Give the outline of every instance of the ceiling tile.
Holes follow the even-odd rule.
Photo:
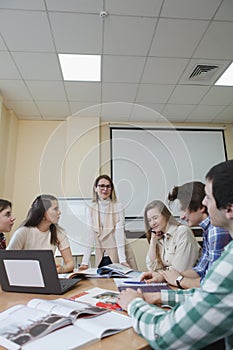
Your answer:
[[[135,105],[134,106],[130,117],[130,121],[133,122],[157,122],[161,117],[160,111],[161,111],[164,105],[162,104],[153,104],[153,108],[152,109],[152,105],[148,106],[138,105],[139,104]]]
[[[144,1],[138,0],[108,0],[106,3],[106,11],[111,15],[115,14],[120,15],[141,16],[158,16],[161,8],[162,2],[162,0],[142,0]]]
[[[72,115],[75,116],[99,116],[100,114],[101,108],[101,104],[99,104],[96,102],[85,102],[87,103],[76,101],[69,101],[69,103]]]
[[[103,121],[114,122],[127,122],[129,121],[131,112],[133,107],[132,103],[112,102],[114,103],[106,103],[102,104],[101,109],[101,117]]]
[[[102,90],[102,100],[104,103],[107,102],[132,102],[135,100],[137,88],[137,84],[126,84],[124,83],[120,84],[114,83],[116,84],[107,83],[103,83]]]
[[[169,103],[178,104],[183,104],[185,100],[185,105],[190,104],[198,104],[207,92],[209,88],[208,86],[203,86],[183,85],[178,85],[174,90],[168,101]]]
[[[0,34],[0,51],[6,51],[7,49],[7,48]]]
[[[62,80],[62,76],[58,61],[57,55],[52,53],[35,53],[17,52],[13,52],[12,54],[15,61],[22,75],[25,80]]]
[[[70,1],[64,0],[45,0],[47,5],[48,10],[57,11],[70,11],[86,13],[96,13],[100,12],[103,8],[103,0],[74,0],[68,0]]]
[[[222,0],[194,0],[196,1],[190,0],[165,0],[162,10],[161,15],[163,17],[171,17],[186,18],[211,19],[220,4]]]
[[[167,84],[168,85],[164,85],[144,84],[140,84],[137,94],[136,102],[151,103],[166,103],[173,90],[175,86]]]
[[[65,87],[67,94],[68,98],[73,101],[81,101],[85,102],[92,101],[99,101],[100,103],[101,89],[101,85],[100,83],[90,82],[65,82]]]
[[[233,106],[229,106],[224,109],[216,116],[216,120],[220,120],[221,119],[225,121],[232,122],[233,124]]]
[[[103,22],[99,15],[94,15],[71,13],[50,13],[50,19],[55,42],[56,47],[58,52],[63,53],[96,54],[100,54],[102,51],[102,28]]]
[[[34,0],[33,1],[29,0],[19,0],[21,1],[15,0],[10,0],[12,1],[6,0],[1,0],[0,4],[0,8],[11,9],[33,10],[45,10],[44,0]]]
[[[146,64],[144,73],[142,79],[142,83],[166,84],[176,84],[184,70],[186,65],[187,65],[188,61],[187,59],[169,58],[163,58],[149,57]]]
[[[218,20],[233,21],[233,4],[232,0],[224,0],[221,5],[217,12],[215,17],[214,19]]]
[[[114,56],[104,55],[103,60],[103,82],[119,82],[138,83],[140,80],[145,62],[145,57],[123,56]]]
[[[158,24],[153,42],[150,51],[149,56],[170,57],[190,57],[193,53],[195,48],[199,42],[202,36],[208,25],[208,21],[200,21],[177,19],[163,19],[163,18],[158,21]]]
[[[193,110],[195,107],[195,105],[187,104],[188,105],[180,104],[167,104],[163,110],[162,114],[164,118],[170,120],[171,116],[172,117],[174,121],[176,117],[178,121],[185,120]]]
[[[24,101],[29,100],[29,101],[33,99],[32,98],[28,90],[23,81],[19,80],[5,80],[1,79],[0,82],[0,89],[3,96],[4,100],[11,100],[15,101],[22,100]]]
[[[211,121],[212,120],[223,110],[223,106],[216,106],[198,105],[190,114],[188,119],[189,119],[197,121],[202,121],[202,117],[203,119],[205,118]]]
[[[17,115],[29,116],[31,115],[40,117],[40,113],[36,105],[33,101],[11,101],[5,100],[4,103],[8,109],[13,109],[14,111],[17,110]]]
[[[4,51],[0,51],[0,79],[21,79],[21,77],[9,53],[9,52]]]
[[[36,101],[36,103],[42,116],[45,114],[48,117],[66,117],[71,115],[68,105],[66,101]]]
[[[50,51],[50,52],[54,51],[54,47],[47,17],[46,13],[40,12],[24,11],[20,11],[0,10],[0,31],[7,45],[10,50],[21,51]],[[14,25],[17,24],[17,27]]]
[[[65,100],[66,98],[64,87],[62,82],[44,81],[26,81],[26,83],[31,92],[32,95],[35,100],[45,100],[43,101],[55,100],[59,101],[60,100]]]
[[[138,17],[128,17],[130,16],[123,17],[113,16],[109,22],[106,18],[104,29],[104,54],[125,55],[138,55],[145,56],[148,51],[156,23],[156,19],[152,18]]]
[[[196,50],[193,57],[199,57],[212,59],[213,57],[217,59],[233,59],[233,22],[212,22]]]
[[[200,104],[213,105],[225,105],[229,104],[233,102],[233,87],[225,86],[213,86],[213,88],[212,86],[206,95],[205,95],[200,103]]]

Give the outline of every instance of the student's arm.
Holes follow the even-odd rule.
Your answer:
[[[59,273],[67,273],[73,271],[74,267],[74,263],[70,247],[68,247],[60,251],[63,259],[64,261],[64,265],[56,264],[58,274]]]
[[[181,275],[184,276],[182,280],[180,282],[181,287],[184,289],[192,288],[196,288],[200,287],[200,277],[195,271],[191,269],[186,271],[180,272],[177,270],[171,267],[169,270],[166,270],[162,272],[164,278],[169,284],[177,287],[177,283],[176,282],[177,277]]]
[[[85,240],[83,249],[84,251],[81,265],[79,269],[82,270],[84,270],[88,268],[92,250],[94,245],[94,233],[91,215],[91,211],[90,207],[87,211],[87,215],[86,220],[87,218],[86,227],[87,227],[86,234],[86,240]]]
[[[197,260],[199,255],[200,247],[197,242],[197,241],[189,227],[184,226],[186,225],[182,225],[177,227],[176,240],[176,249],[173,256],[171,266],[178,270],[179,271],[184,271],[191,268],[193,266],[194,266]]]
[[[122,264],[127,265],[125,250],[125,234],[124,230],[125,226],[125,220],[123,206],[121,203],[118,203],[117,206],[118,208],[119,220],[116,225],[115,232],[115,238],[116,242],[119,261]]]

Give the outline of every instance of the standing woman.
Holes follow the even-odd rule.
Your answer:
[[[136,263],[132,252],[126,242],[124,229],[125,223],[123,205],[117,201],[113,182],[108,175],[101,175],[94,181],[93,192],[93,203],[88,210],[87,223],[87,241],[80,269],[84,269],[88,268],[90,257],[94,245],[95,247],[95,265],[98,267],[104,257],[106,264],[111,263],[121,263],[122,265],[129,266],[134,269],[136,269]]]
[[[196,239],[193,233],[189,227],[185,225],[181,225],[170,212],[163,202],[158,200],[154,200],[146,206],[144,213],[144,219],[147,239],[150,244],[146,259],[146,264],[149,271],[156,271],[153,280],[155,282],[161,282],[165,280],[161,273],[164,268],[171,266],[180,271],[193,267],[199,257],[201,248],[198,244]],[[148,276],[149,272],[146,272],[142,278]]]
[[[6,240],[5,236],[3,232],[10,232],[13,226],[15,219],[13,215],[12,214],[12,204],[8,200],[0,199],[0,249],[6,249]]]
[[[73,271],[74,267],[74,263],[68,239],[65,232],[58,224],[59,219],[61,214],[58,203],[57,198],[51,195],[44,194],[38,196],[33,202],[29,211],[26,219],[21,227],[16,230],[7,248],[13,250],[20,249],[24,250],[37,249],[51,249],[55,255],[57,247],[58,248],[64,261],[64,265],[57,265],[57,273],[64,273]]]

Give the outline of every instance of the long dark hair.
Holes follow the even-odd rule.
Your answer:
[[[8,208],[8,207],[12,208],[12,206],[11,202],[8,202],[10,201],[4,199],[0,199],[0,212]]]
[[[38,196],[37,196],[35,200],[33,202],[29,211],[27,215],[27,217],[23,225],[27,227],[35,227],[39,225],[43,219],[46,211],[52,206],[52,205],[51,201],[56,200],[58,199],[52,195],[47,194],[43,194]],[[50,225],[51,238],[50,243],[53,245],[59,245],[59,241],[57,235],[57,227],[54,223]]]
[[[105,179],[110,182],[111,188],[111,193],[109,197],[114,203],[115,201],[116,203],[117,199],[115,191],[114,185],[111,178],[108,175],[104,174],[97,177],[94,182],[93,189],[93,202],[97,202],[98,200],[98,195],[96,191],[96,189],[100,180],[103,179]]]

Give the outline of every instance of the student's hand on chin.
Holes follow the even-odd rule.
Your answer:
[[[124,290],[119,294],[118,299],[117,301],[120,306],[125,310],[127,310],[128,305],[136,298],[142,298],[143,300],[143,294],[140,288],[136,289],[138,290],[132,290],[134,289],[126,288],[128,289]]]

